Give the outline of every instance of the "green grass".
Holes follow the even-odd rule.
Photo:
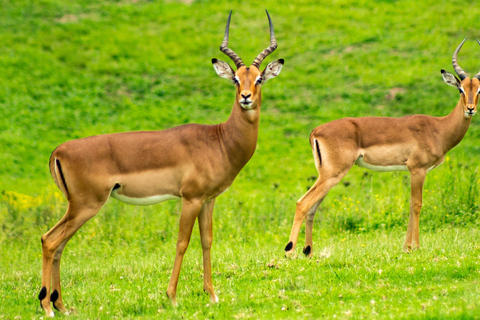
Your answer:
[[[174,238],[163,242],[161,237],[140,233],[134,238],[129,239],[132,234],[127,232],[125,241],[113,242],[110,237],[95,235],[97,231],[109,234],[112,227],[102,223],[84,229],[73,239],[65,258],[63,272],[65,299],[80,319],[121,317],[210,318],[256,318],[277,319],[334,317],[347,318],[350,313],[356,318],[368,317],[389,318],[476,318],[479,306],[480,287],[478,279],[480,274],[478,237],[479,231],[450,228],[422,234],[422,250],[407,255],[401,251],[403,232],[378,231],[357,234],[351,233],[316,237],[316,253],[312,259],[306,259],[301,256],[295,259],[283,259],[280,249],[285,241],[277,235],[267,234],[260,239],[240,230],[228,241],[215,241],[213,260],[215,285],[221,304],[212,305],[203,290],[201,251],[198,235],[194,236],[184,263],[178,291],[180,306],[173,308],[164,293],[174,258]],[[4,263],[20,265],[14,271],[3,275],[0,279],[5,290],[1,303],[9,308],[7,315],[38,316],[42,314],[39,308],[34,309],[40,276],[31,266],[40,267],[41,258],[33,248],[23,252],[9,245],[5,248],[15,254]],[[133,227],[141,229],[144,221],[158,225],[160,219],[145,211],[135,217],[140,221]],[[228,239],[230,234],[219,225],[228,221],[228,217],[217,217],[216,237]]]
[[[283,258],[283,249],[287,242],[297,199],[310,187],[316,174],[307,137],[315,126],[345,116],[400,116],[417,113],[441,116],[448,114],[458,101],[458,92],[442,82],[440,68],[452,72],[451,53],[465,36],[469,38],[457,59],[464,70],[473,75],[480,69],[478,61],[478,5],[461,1],[329,1],[263,1],[261,7],[254,1],[219,2],[203,1],[0,1],[0,319],[37,318],[43,316],[36,297],[40,288],[41,256],[40,237],[64,214],[66,203],[50,179],[47,162],[52,150],[64,141],[97,134],[125,131],[163,129],[190,122],[212,124],[227,120],[233,101],[233,86],[215,74],[210,62],[213,57],[228,61],[219,49],[229,9],[233,9],[230,45],[248,64],[268,43],[268,24],[263,8],[267,8],[272,16],[279,47],[265,62],[286,58],[281,75],[265,84],[257,152],[228,191],[218,198],[214,214],[213,281],[221,303],[212,306],[203,290],[201,251],[197,227],[185,259],[178,288],[179,308],[172,308],[164,295],[173,264],[180,206],[176,201],[148,207],[132,207],[113,200],[77,233],[65,250],[62,268],[63,293],[67,308],[75,310],[73,318],[261,318],[272,319],[313,318],[389,318],[398,319],[479,318],[479,199],[480,127],[475,116],[464,140],[448,154],[447,162],[427,175],[421,221],[421,249],[408,255],[402,249],[409,208],[409,173],[372,173],[356,167],[329,194],[318,212],[314,230],[314,258],[305,259],[298,248],[296,259]],[[298,246],[304,244],[302,229]]]

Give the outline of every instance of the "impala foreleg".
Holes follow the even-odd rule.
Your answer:
[[[212,217],[215,198],[204,203],[201,209],[198,217],[201,240],[203,255],[204,279],[204,291],[209,293],[211,302],[216,303],[219,301],[214,291],[212,280],[211,267],[211,260],[210,255],[211,247],[213,239],[212,222]]]
[[[202,201],[197,199],[193,200],[186,200],[184,197],[180,220],[176,251],[176,255],[171,278],[166,292],[173,305],[177,306],[176,297],[176,293],[183,257],[187,249],[190,239],[193,227],[202,206]]]
[[[416,170],[411,170],[411,192],[410,213],[409,220],[404,248],[405,252],[406,251],[419,248],[419,221],[422,204],[422,200],[423,186],[425,179],[426,175],[426,171],[418,169]]]
[[[54,315],[50,302],[53,302],[55,307],[60,311],[65,313],[67,311],[64,306],[61,295],[60,282],[60,260],[63,249],[67,242],[83,224],[96,214],[103,204],[103,203],[94,208],[80,208],[69,205],[65,215],[55,226],[42,236],[43,265],[42,272],[42,287],[39,296],[40,303],[47,316],[53,317]]]

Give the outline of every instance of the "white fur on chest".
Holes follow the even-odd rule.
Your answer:
[[[140,198],[136,198],[130,197],[123,195],[117,193],[117,190],[113,190],[111,194],[111,197],[128,204],[137,205],[149,205],[156,204],[169,200],[176,199],[180,199],[180,197],[172,195],[167,194],[163,195],[157,195],[148,197]]]

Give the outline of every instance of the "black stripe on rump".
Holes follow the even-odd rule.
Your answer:
[[[67,198],[69,198],[69,194],[67,186],[64,175],[63,174],[61,167],[60,161],[57,159],[55,159],[57,167],[58,167],[58,171],[59,171],[62,182],[65,188],[65,190],[67,194]]]
[[[315,147],[319,160],[319,164],[322,165],[322,159],[319,147],[318,142],[315,138],[314,141]]]

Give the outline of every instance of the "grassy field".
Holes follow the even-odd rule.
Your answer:
[[[179,308],[172,307],[165,295],[174,259],[180,204],[174,201],[155,206],[135,207],[112,200],[71,239],[63,256],[62,275],[64,300],[74,319],[106,318],[225,319],[359,318],[392,319],[480,319],[480,210],[479,206],[480,120],[475,117],[463,141],[449,153],[445,163],[427,175],[421,221],[421,249],[409,254],[402,251],[409,209],[409,173],[372,173],[356,167],[329,194],[321,206],[314,227],[314,256],[307,260],[298,248],[294,259],[284,259],[283,249],[287,243],[297,199],[311,186],[316,175],[307,136],[317,125],[346,116],[400,116],[417,113],[441,116],[448,114],[458,102],[458,91],[444,84],[439,69],[452,71],[451,58],[454,49],[466,35],[469,39],[459,55],[459,65],[472,76],[480,70],[477,23],[480,9],[473,1],[356,1],[264,1],[259,8],[258,2],[168,1],[0,1],[0,319],[38,319],[44,316],[37,299],[41,278],[41,237],[64,213],[67,203],[50,178],[47,161],[53,149],[64,141],[97,134],[127,131],[164,129],[186,123],[218,123],[228,119],[235,93],[231,83],[218,77],[210,64],[213,57],[230,62],[219,50],[228,13],[233,8],[230,45],[248,64],[268,43],[268,23],[263,8],[271,13],[279,47],[263,64],[284,57],[282,73],[264,86],[259,139],[256,153],[229,190],[217,199],[214,216],[213,281],[221,304],[212,305],[203,290],[201,247],[196,227],[183,266],[178,288]],[[302,229],[298,247],[305,242]]]

